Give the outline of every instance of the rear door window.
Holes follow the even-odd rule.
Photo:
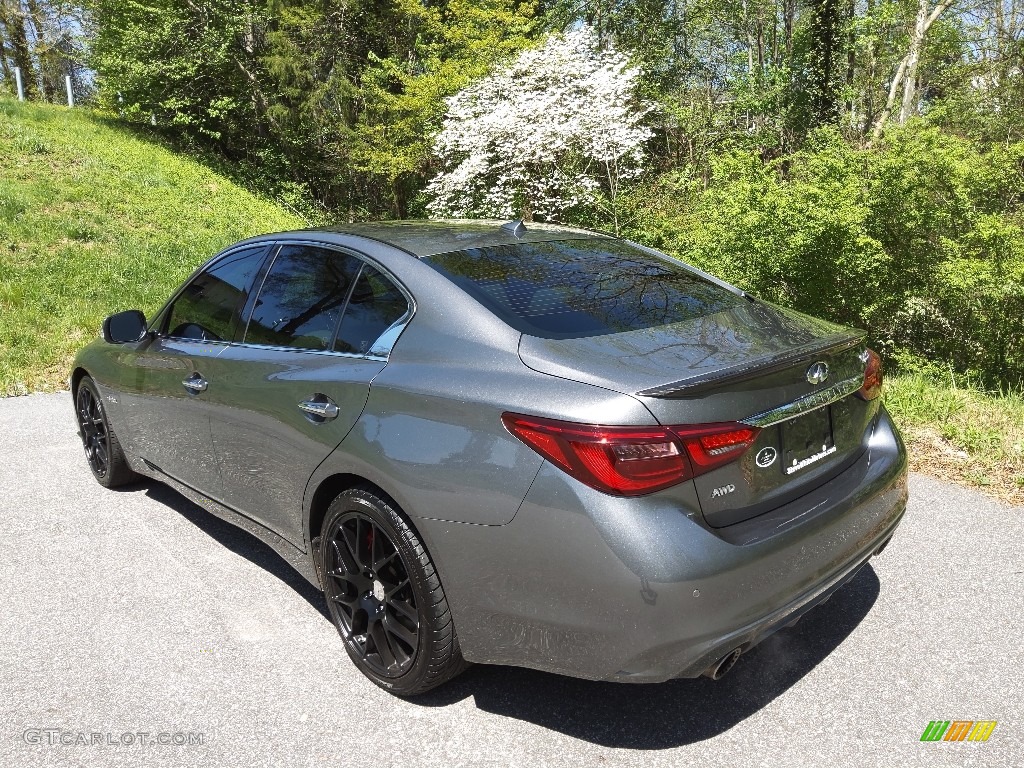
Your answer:
[[[392,325],[408,312],[408,303],[401,291],[381,272],[367,264],[363,269],[356,283],[343,317],[335,346],[336,351],[355,354],[367,354],[372,348],[375,341]]]
[[[595,238],[516,244],[464,250],[427,257],[421,260],[452,280],[507,323],[524,334],[546,338],[573,338],[639,330],[684,321],[723,311],[743,301],[742,297],[667,259],[663,259],[618,240]]]
[[[230,341],[238,324],[249,291],[262,263],[267,246],[242,248],[227,255],[196,277],[183,289],[170,308],[165,332],[171,337],[215,341]]]
[[[253,308],[244,339],[247,343],[321,351],[331,350],[344,308],[362,265],[362,261],[350,254],[310,245],[287,245],[282,247],[268,272]]]

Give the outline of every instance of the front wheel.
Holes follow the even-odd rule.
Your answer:
[[[76,416],[86,457],[93,475],[100,484],[108,488],[119,486],[139,479],[138,475],[131,470],[121,448],[119,441],[110,425],[97,388],[92,379],[86,375],[79,383],[75,394]]]
[[[322,530],[320,546],[324,578],[324,592],[330,614],[356,667],[375,684],[396,695],[409,696],[422,693],[447,681],[465,669],[445,595],[433,563],[416,533],[389,501],[366,489],[349,489],[338,496],[330,506]]]

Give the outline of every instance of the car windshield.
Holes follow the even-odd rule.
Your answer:
[[[526,243],[469,249],[427,257],[422,260],[453,281],[511,326],[525,334],[546,338],[575,338],[638,330],[703,317],[729,308],[742,301],[740,296],[675,263],[618,240],[591,238],[570,240]]]

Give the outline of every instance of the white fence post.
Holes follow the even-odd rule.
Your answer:
[[[20,101],[24,101],[24,89],[22,80],[22,76],[21,72],[20,67],[15,67],[14,69],[16,84],[18,99]]]
[[[67,75],[65,79],[66,81],[67,102],[69,107],[74,107],[74,99],[72,87],[72,79],[70,75]]]

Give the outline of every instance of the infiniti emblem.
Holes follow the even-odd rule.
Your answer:
[[[827,380],[829,373],[829,368],[826,362],[820,361],[810,365],[806,372],[806,379],[811,384],[819,384]]]
[[[772,465],[776,461],[777,455],[777,450],[773,447],[768,446],[762,449],[756,454],[755,461],[757,465],[762,468],[766,468]]]

